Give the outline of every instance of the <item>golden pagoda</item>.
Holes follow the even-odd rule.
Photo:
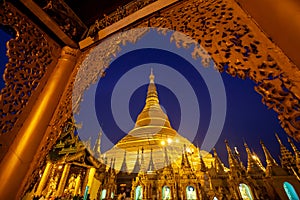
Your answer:
[[[150,81],[149,84],[144,108],[138,116],[134,128],[111,149],[104,154],[105,158],[109,160],[116,159],[115,168],[117,171],[122,170],[132,173],[138,158],[137,152],[141,152],[141,158],[143,158],[143,167],[146,171],[151,161],[152,162],[155,170],[161,169],[165,166],[163,156],[164,158],[164,152],[167,151],[171,164],[178,167],[181,161],[181,157],[184,151],[187,151],[194,169],[198,169],[199,157],[199,151],[206,165],[210,166],[213,159],[212,155],[205,151],[201,151],[196,147],[187,139],[182,136],[174,129],[172,127],[167,115],[165,114],[160,105],[157,90],[154,81],[155,77],[151,68],[151,73],[149,77]],[[126,162],[126,170],[124,167],[124,159]]]

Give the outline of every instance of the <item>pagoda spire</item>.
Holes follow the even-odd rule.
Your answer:
[[[228,162],[231,169],[237,167],[236,165],[237,163],[236,159],[234,157],[230,147],[227,140],[225,140],[226,147],[228,155]]]
[[[140,167],[140,171],[145,172],[146,170],[146,168],[144,158],[144,149],[142,146],[141,153],[141,158]]]
[[[136,160],[132,173],[139,173],[140,169],[141,165],[140,167],[139,154],[139,148],[137,151],[137,156]]]
[[[295,154],[295,158],[296,168],[297,166],[299,173],[300,171],[300,153],[299,151],[291,139],[288,137],[288,141],[290,144]]]
[[[234,175],[239,176],[239,174],[245,174],[242,172],[245,172],[245,168],[242,163],[241,161],[237,160],[237,159],[232,152],[227,140],[225,140],[226,147],[228,154],[228,161],[230,168],[231,174],[236,174]]]
[[[288,141],[290,144],[293,150],[296,155],[299,154],[299,151],[291,139],[288,137]]]
[[[153,154],[152,156],[153,152],[151,148],[150,157],[150,159],[147,171],[155,171],[155,168],[153,160]]]
[[[151,68],[150,76],[149,77],[150,83],[154,83],[155,76],[154,76],[153,72],[153,68]]]
[[[116,159],[114,156],[113,165],[113,169],[115,169],[115,165]]]
[[[107,170],[111,173],[112,172],[114,167],[113,164],[114,158],[111,158],[110,165],[109,169]]]
[[[184,143],[184,148],[182,154],[182,160],[181,165],[185,167],[191,168],[191,166],[188,158],[186,149],[186,145]]]
[[[246,142],[244,142],[244,144],[247,154],[248,157],[247,162],[247,172],[251,174],[258,174],[256,173],[260,174],[264,172],[264,169],[260,166],[258,161],[255,158],[255,157],[250,150]]]
[[[280,139],[278,135],[276,133],[275,135],[277,139],[279,144],[280,144],[280,148],[281,158],[280,157],[282,167],[287,168],[292,167],[290,166],[295,166],[295,159],[291,152],[287,149],[288,148],[284,145],[283,144]]]
[[[102,157],[101,156],[101,145],[100,147],[101,143],[102,133],[101,130],[98,134],[98,136],[96,140],[95,144],[93,148],[93,152],[95,157],[98,158]]]
[[[146,102],[146,106],[148,103],[149,107],[151,105],[155,105],[159,104],[158,94],[156,88],[155,83],[154,81],[155,77],[153,73],[153,69],[151,67],[151,72],[149,78],[149,83],[148,88]]]
[[[278,166],[277,162],[275,160],[270,153],[263,142],[264,141],[260,141],[262,147],[266,158],[267,167],[276,166]]]
[[[141,113],[139,114],[134,127],[139,129],[133,129],[130,133],[133,135],[139,132],[141,127],[150,129],[155,130],[152,128],[157,128],[157,130],[161,130],[165,128],[169,128],[172,129],[170,122],[167,115],[165,114],[160,105],[157,91],[154,80],[155,78],[154,74],[152,69],[149,78],[149,82],[147,94],[146,101],[145,105]],[[170,136],[175,136],[171,132]]]
[[[91,138],[90,136],[86,142],[85,141],[85,146],[88,151],[91,152]]]
[[[164,156],[165,154],[164,166],[167,167],[170,165],[169,157],[168,156],[167,149],[168,148],[164,147]]]
[[[124,172],[128,172],[127,169],[126,156],[126,151],[124,151],[124,156],[122,164],[120,171]]]
[[[273,176],[274,175],[288,175],[289,173],[287,171],[277,164],[277,163],[271,155],[270,153],[262,141],[259,143],[261,143],[266,159],[267,164],[266,169],[266,176],[269,177]]]
[[[223,173],[225,172],[223,163],[222,162],[218,156],[215,148],[213,148],[214,156],[214,164],[216,169],[218,173]]]
[[[276,138],[278,142],[280,145],[280,146],[284,146],[282,143],[282,142],[279,137],[277,133],[275,133]]]
[[[200,171],[202,172],[206,172],[207,170],[207,168],[203,160],[203,158],[200,152],[199,151],[200,163]]]

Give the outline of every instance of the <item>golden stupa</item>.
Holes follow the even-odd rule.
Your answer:
[[[129,173],[133,172],[136,173],[137,163],[139,163],[139,170],[146,171],[150,171],[162,169],[166,165],[165,158],[167,156],[170,163],[175,167],[180,165],[183,152],[186,151],[191,158],[191,164],[194,169],[198,169],[200,161],[200,153],[207,167],[210,166],[213,159],[212,155],[205,151],[201,151],[190,142],[190,141],[179,134],[173,129],[167,116],[162,109],[159,103],[158,95],[154,81],[153,71],[151,69],[151,73],[149,77],[150,81],[147,93],[146,104],[136,120],[135,127],[111,149],[104,153],[105,160],[115,160],[115,168],[117,171],[121,170]]]

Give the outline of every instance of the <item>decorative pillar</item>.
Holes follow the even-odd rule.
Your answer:
[[[23,180],[29,171],[31,162],[32,162],[41,142],[45,132],[67,84],[70,76],[75,66],[79,50],[76,50],[69,47],[64,47],[61,53],[61,56],[57,63],[56,67],[52,73],[32,108],[30,113],[23,113],[28,116],[23,124],[2,161],[0,167],[0,195],[2,199],[21,199],[21,192],[24,186]]]
[[[69,164],[65,164],[63,172],[59,183],[58,188],[56,192],[56,196],[55,194],[56,197],[60,197],[63,193],[64,188],[66,183],[70,168],[70,165]]]
[[[73,193],[74,196],[78,194],[78,192],[80,184],[80,174],[79,174],[76,179],[75,181],[75,185],[74,194]]]
[[[88,194],[90,194],[91,190],[92,190],[92,186],[94,177],[96,170],[94,167],[91,167],[89,170],[88,181],[87,185],[89,188]]]
[[[40,196],[49,176],[52,165],[52,163],[48,161],[45,168],[44,172],[42,176],[36,192],[35,194],[38,196]]]

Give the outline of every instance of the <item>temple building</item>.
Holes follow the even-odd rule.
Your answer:
[[[74,121],[70,120],[66,126],[58,141],[50,152],[44,167],[39,173],[39,177],[35,181],[31,191],[27,194],[27,198],[38,197],[52,198],[57,197],[69,199],[79,197],[86,199],[132,199],[136,200],[151,199],[179,199],[194,200],[241,199],[245,200],[264,199],[299,199],[300,191],[300,179],[299,152],[293,142],[289,140],[294,152],[290,152],[282,143],[280,139],[276,134],[281,152],[281,166],[276,162],[262,141],[261,144],[267,165],[263,166],[260,158],[250,149],[246,143],[244,145],[248,156],[247,165],[241,162],[238,154],[232,151],[228,141],[225,141],[228,155],[228,168],[224,165],[214,148],[213,155],[196,147],[185,138],[178,134],[171,126],[168,117],[161,108],[154,80],[154,76],[151,72],[145,105],[138,117],[134,128],[111,149],[106,152],[100,153],[101,138],[102,134],[100,132],[93,148],[90,141],[80,141],[79,137],[74,135],[75,131]]]
[[[1,66],[0,97],[0,199],[99,199],[145,199],[204,200],[234,199],[238,200],[277,199],[297,200],[300,196],[300,152],[294,142],[300,142],[300,39],[299,16],[300,4],[294,0],[277,1],[263,0],[258,1],[236,0],[116,0],[105,1],[54,0],[0,0],[0,37],[4,32],[10,36],[6,44],[6,61],[3,54],[0,60],[5,60],[5,66]],[[191,48],[189,54],[200,67],[213,68],[218,72],[242,79],[247,79],[256,84],[252,87],[261,97],[261,102],[276,113],[278,122],[288,137],[291,148],[286,147],[279,136],[275,134],[280,150],[280,163],[276,161],[277,155],[272,155],[269,151],[270,145],[261,141],[261,145],[265,158],[258,157],[251,148],[250,144],[244,144],[248,157],[247,162],[242,162],[238,153],[232,149],[232,140],[225,141],[229,163],[226,167],[215,148],[209,152],[200,149],[173,128],[169,119],[161,106],[153,72],[151,72],[145,104],[130,131],[111,148],[105,152],[101,152],[100,146],[105,134],[97,131],[93,134],[98,136],[96,142],[83,141],[78,134],[80,127],[74,117],[80,110],[84,95],[100,78],[104,77],[113,60],[127,44],[135,44],[151,30],[156,30],[161,35],[171,35],[174,50]],[[119,72],[125,71],[122,64],[118,68]],[[108,106],[101,98],[98,103]],[[146,45],[151,45],[156,42],[149,41]],[[213,66],[205,64],[214,62]],[[185,71],[185,65],[180,70]]]

